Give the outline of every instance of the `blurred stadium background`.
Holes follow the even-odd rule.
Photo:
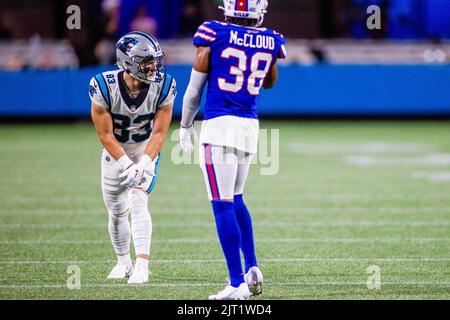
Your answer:
[[[260,100],[263,129],[280,129],[280,172],[275,176],[260,176],[258,163],[249,177],[247,200],[254,216],[257,248],[267,281],[264,299],[449,299],[450,271],[450,122],[450,0],[271,0],[265,25],[282,33],[288,38],[288,58],[280,68],[280,80],[275,89],[263,92]],[[194,55],[191,37],[204,19],[222,19],[215,0],[0,0],[0,168],[0,198],[3,205],[0,211],[0,299],[86,298],[203,299],[222,285],[226,272],[205,193],[200,170],[195,166],[179,166],[169,160],[176,139],[167,142],[159,180],[150,204],[154,225],[152,280],[148,287],[132,288],[121,282],[107,282],[106,277],[114,258],[107,231],[107,220],[100,189],[99,144],[90,121],[89,78],[114,65],[115,43],[120,36],[133,29],[151,33],[160,38],[170,72],[177,79],[179,94],[175,106],[174,131],[177,125]],[[367,7],[374,4],[382,8],[382,30],[366,29]],[[79,265],[82,271],[82,290],[67,290],[68,265]],[[366,285],[368,266],[380,266],[382,273],[382,290],[369,290]],[[68,30],[66,8],[74,4],[81,8],[81,30]]]
[[[450,4],[445,0],[334,0],[281,0],[271,2],[266,24],[283,33],[288,39],[289,58],[284,63],[278,88],[261,98],[261,115],[274,116],[438,116],[450,114],[450,100],[448,90],[449,77],[450,45],[446,39],[450,38]],[[161,40],[172,72],[182,88],[186,87],[194,53],[191,39],[198,25],[205,19],[220,19],[219,0],[192,0],[151,1],[131,0],[121,5],[120,0],[90,1],[60,1],[56,0],[0,1],[0,69],[7,71],[0,74],[0,80],[4,84],[0,98],[0,116],[58,116],[89,117],[89,97],[79,93],[92,75],[114,63],[116,42],[119,36],[132,29],[139,29],[155,35]],[[373,3],[382,8],[382,29],[370,31],[366,28],[367,7]],[[82,13],[81,30],[67,30],[67,6],[78,3]],[[178,99],[175,113],[179,116],[182,99]],[[25,86],[27,99],[23,99]]]

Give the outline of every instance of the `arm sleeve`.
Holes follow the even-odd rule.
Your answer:
[[[193,44],[198,47],[208,47],[210,46],[216,41],[217,33],[212,23],[210,22],[204,22],[197,30],[197,31],[194,36],[193,40]]]
[[[99,106],[103,108],[108,109],[108,106],[106,102],[105,97],[103,97],[103,94],[99,84],[96,78],[94,77],[93,77],[90,82],[89,87],[89,94],[92,102]]]
[[[287,57],[286,42],[286,40],[282,34],[275,32],[274,32],[277,37],[277,41],[279,44],[279,48],[277,54],[277,58],[280,59],[286,59]]]
[[[278,53],[278,58],[281,59],[286,59],[287,57],[287,53],[285,45],[283,43],[283,46],[282,44]]]
[[[206,73],[202,73],[192,69],[191,78],[183,100],[182,118],[181,123],[181,127],[190,127],[193,123],[194,119],[198,112],[200,106],[200,102],[204,87],[208,76]]]

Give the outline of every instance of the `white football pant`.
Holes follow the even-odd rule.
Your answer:
[[[117,255],[123,255],[130,252],[130,246],[131,234],[133,238],[136,255],[149,255],[152,231],[152,222],[148,207],[148,196],[152,191],[156,183],[159,167],[159,155],[156,166],[155,175],[154,177],[144,174],[143,182],[136,188],[132,188],[128,189],[120,185],[123,180],[119,178],[120,170],[116,165],[116,161],[104,150],[102,156],[101,164],[102,188],[104,202],[109,214],[109,221],[108,226],[110,237]],[[131,229],[128,219],[129,212],[131,215]],[[140,160],[131,158],[135,163]]]
[[[200,166],[203,172],[208,195],[210,201],[234,200],[234,195],[242,195],[248,175],[250,165],[254,155],[247,152],[244,152],[231,147],[218,146],[206,144],[202,144],[199,149],[200,153]]]

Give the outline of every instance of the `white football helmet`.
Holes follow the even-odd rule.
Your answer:
[[[116,51],[117,65],[133,77],[138,80],[147,84],[151,82],[160,82],[162,78],[161,73],[165,73],[164,59],[164,55],[158,42],[154,37],[144,32],[134,31],[125,35],[117,42]],[[150,72],[152,76],[148,76]]]
[[[264,16],[267,12],[268,0],[223,0],[225,6],[220,6],[219,8],[224,11],[225,17],[231,18],[235,18],[252,19],[257,20],[256,28],[262,25],[264,18]]]

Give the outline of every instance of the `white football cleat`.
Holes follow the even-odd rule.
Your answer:
[[[149,271],[148,266],[140,264],[136,264],[134,268],[133,272],[128,281],[128,284],[144,284],[149,282],[149,276],[150,272]]]
[[[244,275],[244,279],[247,284],[249,288],[249,290],[252,296],[256,296],[262,294],[263,277],[262,273],[258,267],[251,267],[248,272]]]
[[[112,270],[108,276],[108,279],[122,279],[130,277],[130,276],[133,272],[133,265],[132,263],[128,264],[117,263]]]
[[[230,284],[225,287],[227,288],[217,293],[219,294],[209,296],[209,300],[248,300],[250,297],[250,292],[247,284],[245,282],[240,285],[240,286],[236,288],[231,286]]]

